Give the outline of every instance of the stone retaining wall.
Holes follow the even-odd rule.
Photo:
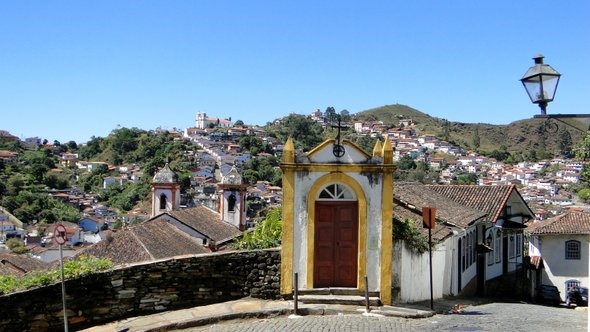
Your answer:
[[[244,251],[179,257],[160,261],[133,265],[91,275],[66,282],[66,300],[69,325],[72,331],[124,318],[149,314],[162,311],[178,309],[227,301],[249,296],[267,299],[279,298],[280,262],[280,251],[276,249],[268,250]],[[61,283],[22,292],[0,296],[0,331],[63,331],[63,318],[61,288]]]

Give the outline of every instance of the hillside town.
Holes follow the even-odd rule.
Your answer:
[[[425,200],[432,206],[439,206],[440,222],[447,227],[435,235],[435,239],[448,248],[458,247],[462,252],[457,264],[462,265],[463,280],[449,280],[439,295],[455,295],[475,286],[469,286],[469,280],[492,280],[524,266],[525,258],[538,268],[541,257],[539,238],[545,234],[540,226],[529,227],[530,231],[500,234],[485,224],[503,224],[507,230],[514,215],[518,217],[518,228],[555,220],[584,224],[576,234],[590,236],[590,227],[586,221],[590,207],[577,201],[568,188],[579,181],[584,162],[568,159],[555,159],[509,165],[449,143],[429,133],[419,132],[411,118],[401,118],[397,127],[378,121],[345,123],[354,130],[354,135],[380,138],[373,153],[381,148],[381,139],[391,146],[393,162],[406,158],[425,163],[431,169],[439,172],[439,180],[426,186],[406,183],[394,184],[394,216],[408,218],[419,224],[421,214],[416,214],[415,207]],[[268,182],[245,183],[239,168],[250,159],[268,155],[283,158],[287,143],[267,135],[263,127],[238,125],[228,119],[210,117],[205,113],[197,113],[194,126],[182,130],[167,130],[175,139],[192,142],[196,149],[184,152],[197,162],[198,167],[191,170],[190,187],[195,196],[187,197],[180,194],[175,174],[167,165],[155,174],[152,181],[152,208],[137,207],[125,215],[99,203],[94,193],[71,190],[47,190],[48,195],[79,208],[84,216],[76,223],[63,222],[67,232],[67,242],[63,252],[66,257],[76,257],[85,254],[107,257],[118,265],[189,254],[199,254],[229,249],[228,244],[256,225],[258,220],[245,216],[246,201],[259,201],[268,209],[284,205],[283,189]],[[4,243],[14,237],[23,239],[29,259],[17,259],[5,252],[0,273],[22,275],[32,270],[54,266],[58,256],[58,247],[51,229],[42,235],[33,221],[20,221],[3,208],[0,212],[0,242]],[[146,176],[136,164],[115,166],[102,161],[81,160],[77,153],[60,153],[60,166],[85,172],[104,165],[119,174],[102,178],[102,188],[139,181]],[[23,141],[6,131],[0,131],[1,142],[20,142],[29,149],[58,149],[59,142],[42,141],[38,138],[28,138]],[[265,152],[253,156],[237,143],[244,136],[256,136],[272,147],[273,154]],[[457,197],[441,188],[453,188],[458,175],[474,174],[478,182],[460,189]],[[495,250],[489,255],[489,271],[481,277],[475,269],[477,253]],[[319,109],[307,116],[325,129],[332,125]],[[409,302],[424,299],[426,294],[401,293],[396,300]],[[19,154],[9,151],[0,151],[0,158],[7,163],[16,159]],[[502,235],[508,242],[505,259],[500,258]],[[469,220],[458,220],[452,215],[457,211],[471,216]],[[587,285],[588,275],[579,275],[571,278]],[[514,262],[515,266],[498,270],[503,260]],[[575,252],[580,253],[579,242],[573,242]],[[562,277],[544,276],[563,282]],[[484,294],[479,281],[477,293]],[[540,284],[542,279],[534,279],[534,284]],[[466,188],[477,188],[472,193]],[[399,261],[409,260],[411,255]]]

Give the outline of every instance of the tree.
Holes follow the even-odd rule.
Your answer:
[[[340,112],[341,119],[343,122],[347,122],[351,121],[352,118],[349,111],[345,109]]]
[[[66,143],[67,150],[70,152],[75,151],[78,149],[78,146],[76,142],[72,140],[71,140]]]
[[[570,133],[562,126],[559,127],[558,136],[558,143],[560,154],[561,155],[565,157],[566,157],[570,156],[572,147],[572,138]]]
[[[450,123],[448,120],[444,119],[442,121],[443,132],[442,135],[442,139],[446,141],[449,141],[450,139]]]
[[[282,124],[268,128],[269,134],[270,135],[275,137],[282,142],[286,142],[289,137],[293,139],[295,147],[304,151],[308,151],[319,144],[323,141],[323,129],[318,123],[302,115],[296,114],[291,114],[282,120]]]
[[[252,231],[244,232],[241,239],[236,242],[233,246],[236,249],[248,250],[257,249],[263,249],[277,247],[281,245],[282,219],[282,207],[278,207],[270,210],[263,221],[256,225]]]
[[[590,164],[586,163],[583,167],[580,175],[580,179],[582,183],[588,186],[590,186]]]
[[[24,177],[20,174],[16,174],[7,179],[6,191],[8,195],[16,195],[20,193],[23,189],[25,185],[25,181]]]
[[[458,175],[456,179],[453,182],[453,184],[464,185],[478,184],[478,176],[474,173],[468,173],[466,174]]]
[[[279,185],[282,178],[282,174],[278,167],[279,162],[277,158],[272,156],[268,157],[259,157],[253,158],[244,163],[243,168],[244,169],[243,176],[244,181],[248,183],[255,183],[258,181],[265,181],[269,182],[274,185]]]
[[[86,160],[92,160],[102,153],[102,143],[105,138],[92,136],[90,140],[84,145],[79,149],[79,154],[81,159]]]
[[[256,155],[260,152],[267,152],[265,151],[268,146],[266,147],[264,146],[265,142],[260,138],[253,135],[247,135],[249,136],[244,136],[239,139],[238,143],[243,150],[248,151],[249,151],[251,155]]]
[[[576,146],[575,151],[575,157],[584,161],[590,159],[590,129]]]
[[[365,135],[361,136],[353,134],[348,135],[347,133],[346,138],[353,142],[364,150],[370,154],[372,154],[372,152],[377,140],[378,140],[382,137],[379,135],[376,137],[372,137],[369,135]]]
[[[476,151],[477,150],[480,148],[480,142],[479,127],[476,126],[472,136],[472,145]]]
[[[70,187],[69,182],[69,181],[66,175],[55,173],[47,173],[43,179],[43,183],[48,187],[54,189],[65,189],[69,187]]]
[[[11,238],[6,241],[6,245],[9,249],[15,253],[20,254],[24,254],[27,250],[24,245],[24,242],[19,238]]]
[[[584,188],[577,192],[578,197],[584,201],[584,202],[589,203],[590,201],[590,188]]]
[[[402,220],[397,218],[393,218],[392,225],[393,223],[393,237],[398,240],[403,240],[408,247],[415,251],[419,253],[423,253],[427,251],[429,247],[428,241],[426,237],[422,235],[420,231],[411,219]]]
[[[417,167],[416,163],[413,158],[409,155],[405,154],[407,155],[402,156],[397,162],[397,169],[402,170],[409,170],[414,169]]]
[[[244,122],[241,120],[237,120],[234,124],[234,126],[244,126]]]
[[[324,118],[329,122],[333,122],[337,114],[335,110],[335,108],[330,106],[331,107],[327,107],[324,113]]]

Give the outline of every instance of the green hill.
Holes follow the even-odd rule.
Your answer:
[[[546,120],[533,118],[516,121],[506,125],[491,125],[493,124],[451,122],[444,119],[430,116],[411,107],[399,104],[394,104],[375,108],[360,112],[354,115],[354,120],[367,121],[381,121],[385,124],[393,126],[400,126],[399,119],[412,119],[418,134],[432,134],[442,139],[446,139],[450,142],[460,146],[465,149],[474,150],[474,134],[478,133],[480,143],[478,151],[483,152],[490,152],[505,146],[507,151],[514,155],[521,154],[528,157],[532,152],[541,157],[560,156],[560,149],[561,131],[567,131],[571,137],[573,145],[582,138],[582,132],[555,120],[550,120],[557,132],[550,130],[543,130],[543,125]]]

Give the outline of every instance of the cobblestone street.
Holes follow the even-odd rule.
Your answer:
[[[568,331],[588,331],[588,312],[575,310],[563,307],[553,307],[515,303],[494,303],[477,306],[466,307],[463,314],[436,315],[430,318],[418,319],[410,319],[387,317],[376,317],[368,315],[350,315],[310,316],[291,318],[284,316],[274,318],[231,321],[205,326],[197,327],[182,331],[198,332],[211,331],[314,331],[432,331]]]

